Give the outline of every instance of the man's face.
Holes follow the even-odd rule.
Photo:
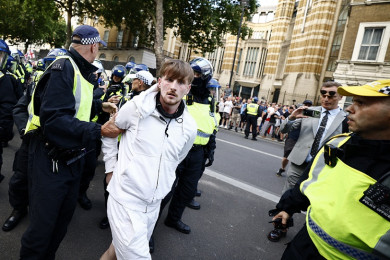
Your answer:
[[[119,82],[123,79],[117,76],[116,77],[114,74],[112,78],[115,83],[121,83]]]
[[[132,82],[132,90],[135,91],[140,91],[140,88],[142,84],[140,80],[138,78],[134,78]]]
[[[390,97],[370,97],[354,96],[352,105],[349,106],[346,110],[350,113],[348,116],[348,120],[349,130],[359,134],[361,136],[366,139],[386,140],[390,140]]]
[[[321,99],[320,97],[322,107],[328,110],[336,109],[338,106],[338,102],[341,100],[342,96],[337,93],[337,87],[335,86],[331,86],[333,87],[322,87],[320,91],[321,93]]]
[[[164,108],[164,106],[166,106],[171,107],[179,104],[184,96],[184,95],[188,94],[189,91],[191,87],[190,83],[189,83],[186,78],[184,81],[179,81],[176,79],[168,78],[165,76],[161,77],[163,78],[159,78],[159,87],[161,92],[161,96],[160,100]]]

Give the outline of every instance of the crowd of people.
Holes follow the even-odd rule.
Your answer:
[[[282,142],[286,140],[288,135],[282,130],[287,122],[287,119],[290,114],[301,105],[312,105],[312,101],[306,99],[302,104],[294,105],[284,105],[270,102],[263,100],[259,100],[257,97],[245,98],[234,96],[229,96],[225,97],[222,93],[220,99],[217,105],[218,111],[221,117],[218,127],[245,133],[245,138],[248,138],[250,132],[253,135],[252,140],[257,140],[256,136],[261,135],[262,138],[270,137],[272,140],[276,140]]]
[[[390,80],[381,80],[357,87],[343,87],[337,82],[325,82],[320,89],[320,106],[314,106],[312,101],[306,100],[299,106],[272,103],[253,97],[246,100],[232,95],[230,87],[220,97],[217,90],[221,85],[213,78],[213,67],[206,58],[195,58],[188,63],[180,60],[165,60],[159,72],[159,78],[155,79],[144,64],[127,63],[113,67],[109,80],[105,82],[103,65],[96,58],[100,45],[106,45],[94,27],[83,25],[74,29],[69,50],[54,49],[44,58],[36,63],[35,71],[20,52],[12,53],[5,41],[0,40],[0,163],[1,170],[3,149],[13,137],[13,124],[18,130],[22,143],[15,155],[12,175],[9,182],[9,201],[13,210],[2,226],[2,231],[9,232],[28,214],[29,224],[21,239],[20,259],[55,259],[56,252],[65,236],[77,203],[85,210],[91,209],[92,203],[87,194],[90,183],[95,174],[98,156],[102,153],[105,165],[104,194],[107,210],[98,226],[103,229],[110,227],[113,240],[100,259],[150,259],[154,248],[153,231],[166,205],[169,210],[163,224],[185,234],[190,234],[192,228],[183,222],[183,213],[186,207],[199,210],[201,206],[194,198],[200,195],[197,186],[205,168],[213,164],[218,127],[242,132],[247,140],[252,133],[252,140],[257,140],[257,135],[285,142],[283,159],[276,175],[280,176],[287,170],[282,196],[275,209],[269,211],[275,227],[267,236],[270,241],[276,242],[285,237],[294,213],[307,211],[307,223],[286,248],[282,259],[390,259],[390,164],[388,156],[390,145]],[[337,105],[343,96],[353,96],[353,103],[346,110],[349,116]],[[5,178],[0,172],[0,182]]]

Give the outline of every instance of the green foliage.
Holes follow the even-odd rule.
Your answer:
[[[62,17],[61,17],[58,9],[53,1],[45,0],[0,0],[0,11],[2,15],[0,17],[0,34],[9,39],[11,43],[18,43],[23,42],[27,45],[34,43],[39,44],[49,43],[53,45],[60,46],[65,42],[64,32],[65,28],[65,23]]]
[[[177,36],[180,36],[181,41],[189,44],[190,48],[204,52],[209,52],[222,45],[222,35],[228,32],[233,34],[237,34],[240,21],[242,8],[240,2],[232,0],[164,0],[164,28],[173,28]],[[160,18],[155,16],[155,0],[91,0],[89,1],[84,1],[84,8],[92,17],[96,15],[105,18],[101,21],[107,26],[116,26],[120,28],[124,26],[130,30],[133,36],[139,36],[139,43],[141,46],[152,47],[154,43],[156,24]],[[247,19],[256,11],[256,0],[247,0],[248,3],[244,10],[245,16]],[[241,30],[242,38],[247,36],[252,32],[244,23]]]

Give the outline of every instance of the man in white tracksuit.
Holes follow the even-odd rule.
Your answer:
[[[189,64],[178,60],[167,60],[161,68],[158,83],[134,98],[123,106],[114,120],[110,120],[103,128],[109,131],[121,131],[122,135],[118,153],[117,138],[103,138],[102,152],[103,150],[107,177],[111,179],[107,189],[110,193],[107,208],[113,241],[109,249],[104,254],[101,259],[115,259],[115,254],[118,259],[151,259],[148,242],[158,217],[161,201],[170,190],[175,179],[175,171],[179,163],[184,159],[191,148],[196,137],[197,127],[196,123],[188,112],[185,104],[182,100],[183,96],[189,92],[193,76],[193,72]]]

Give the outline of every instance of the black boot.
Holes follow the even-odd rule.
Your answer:
[[[91,201],[87,196],[85,192],[81,194],[79,194],[78,201],[81,207],[86,210],[90,210],[92,207],[92,203]]]
[[[3,225],[2,228],[3,231],[10,231],[15,228],[18,224],[27,214],[27,209],[21,210],[16,210],[14,209],[11,214],[7,219]]]
[[[109,226],[109,221],[107,217],[105,217],[100,221],[99,226],[101,229],[107,229]]]

